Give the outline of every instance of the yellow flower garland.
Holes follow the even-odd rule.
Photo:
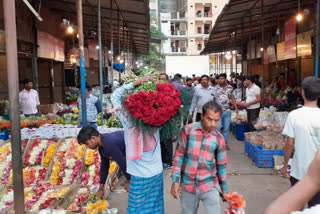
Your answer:
[[[44,157],[42,166],[48,167],[50,162],[52,158],[56,147],[56,143],[55,143],[53,144],[52,144],[48,147],[45,157]]]
[[[75,158],[77,159],[81,159],[85,148],[85,145],[77,145],[77,150],[74,155]]]
[[[89,214],[98,214],[98,213],[103,211],[107,209],[108,207],[108,203],[106,202],[108,201],[101,200],[97,201],[98,202],[88,204],[88,205],[86,209],[86,213]]]
[[[51,176],[50,181],[53,185],[57,185],[58,178],[58,174],[60,169],[60,163],[58,160],[56,163],[55,161],[53,168],[52,167],[52,172]]]
[[[94,150],[90,149],[87,149],[85,156],[85,164],[88,165],[92,165],[93,163]]]

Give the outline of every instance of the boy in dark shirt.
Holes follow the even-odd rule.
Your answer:
[[[124,184],[125,189],[128,191],[129,184],[130,180],[130,175],[126,173],[126,155],[125,150],[124,131],[118,131],[110,133],[101,134],[94,128],[90,126],[82,128],[77,137],[79,144],[84,144],[90,149],[98,149],[100,156],[101,160],[100,177],[100,185],[99,190],[96,195],[96,198],[102,198],[104,195],[104,187],[108,174],[110,165],[109,162],[110,159],[114,160],[119,166],[121,171],[125,174],[127,180]]]

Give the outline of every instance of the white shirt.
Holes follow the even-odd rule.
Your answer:
[[[291,112],[288,117],[282,134],[292,138],[294,138],[294,146],[295,150],[292,164],[291,169],[291,176],[299,180],[301,180],[305,175],[310,164],[313,159],[316,152],[320,145],[320,108],[303,107]]]
[[[257,99],[256,96],[256,95],[260,95],[261,93],[261,89],[255,84],[253,84],[250,89],[249,86],[246,90],[246,103],[249,103]],[[255,104],[254,104],[247,107],[247,109],[255,109],[260,108],[260,102]]]
[[[37,106],[40,105],[39,96],[37,91],[33,89],[32,88],[29,92],[25,89],[19,93],[19,102],[22,107],[22,110],[23,114],[34,114],[38,113]]]
[[[291,214],[319,214],[320,212],[320,205],[317,205],[308,209],[304,209],[303,211],[299,211],[291,212]]]

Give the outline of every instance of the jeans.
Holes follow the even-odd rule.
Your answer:
[[[220,132],[223,127],[222,133],[225,141],[225,144],[227,147],[228,143],[228,138],[231,122],[231,111],[224,111],[221,115],[218,127],[217,128],[218,131]]]
[[[197,214],[197,211],[199,207],[199,204],[200,200],[202,201],[205,211],[206,214],[219,214],[221,213],[220,206],[220,200],[219,193],[217,189],[214,188],[205,193],[201,193],[199,192],[195,193],[191,193],[187,192],[182,189],[181,192],[180,204],[181,208],[181,214]]]

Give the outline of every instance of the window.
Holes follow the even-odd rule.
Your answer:
[[[210,24],[205,24],[204,27],[204,34],[209,34],[211,29],[210,28]]]
[[[198,51],[201,51],[202,49],[202,44],[200,42],[198,45]]]
[[[202,32],[201,27],[198,27],[197,29],[197,33],[200,34],[202,33],[201,30]]]

